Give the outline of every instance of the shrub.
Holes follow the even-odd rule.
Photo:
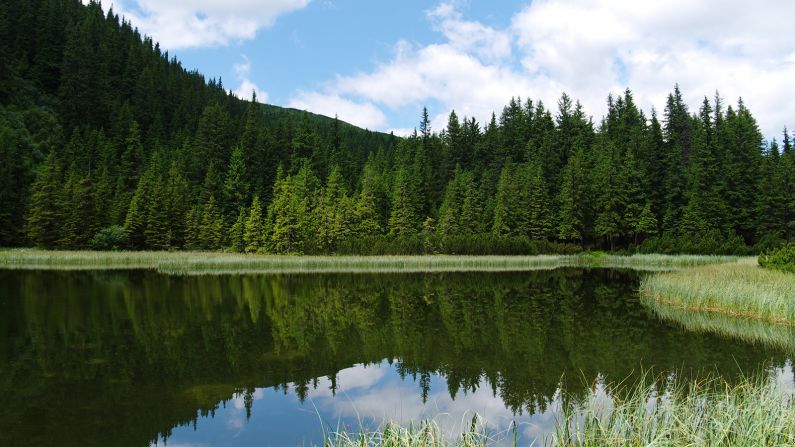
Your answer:
[[[126,243],[126,236],[122,227],[117,225],[112,226],[101,229],[91,240],[91,247],[95,250],[110,250],[117,251],[124,247]]]
[[[789,245],[768,252],[760,255],[758,259],[760,266],[766,268],[795,273],[795,245]]]

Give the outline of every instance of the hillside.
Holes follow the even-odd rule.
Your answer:
[[[279,164],[288,172],[311,154],[313,167],[323,174],[333,162],[351,177],[361,169],[370,152],[380,149],[390,151],[397,139],[384,134],[364,130],[329,117],[239,99],[225,90],[220,80],[206,80],[201,74],[185,70],[178,61],[112,11],[104,12],[98,3],[83,5],[77,0],[11,0],[0,3],[0,201],[0,246],[32,244],[83,247],[98,229],[112,225],[123,225],[138,182],[153,161],[167,171],[173,164],[187,184],[187,195],[213,196],[222,202],[222,184],[235,148],[239,148],[250,170],[241,180],[248,188],[241,195],[269,197]],[[87,207],[87,198],[94,202],[69,224],[81,225],[70,234],[57,234],[66,218],[55,203],[40,203],[45,215],[31,217],[39,229],[30,229],[30,200],[63,201]],[[65,198],[46,197],[32,188],[37,171],[50,169],[52,187],[69,189],[77,203]]]

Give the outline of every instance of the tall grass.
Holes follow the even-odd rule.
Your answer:
[[[476,422],[474,417],[471,426],[456,438],[450,439],[445,436],[444,431],[435,421],[431,420],[422,421],[416,426],[403,427],[392,422],[387,422],[382,429],[371,431],[364,431],[357,433],[350,433],[343,431],[333,432],[326,437],[324,447],[413,447],[417,446],[430,447],[482,447],[494,445],[500,441],[496,438],[490,436]]]
[[[522,271],[552,269],[563,267],[626,268],[645,270],[654,270],[680,268],[732,260],[737,258],[713,256],[692,256],[646,255],[620,256],[600,254],[516,256],[455,256],[443,255],[421,256],[296,256],[250,255],[214,252],[108,252],[86,251],[50,251],[31,249],[0,250],[0,268],[10,269],[64,270],[139,269],[150,269],[170,274],[280,273],[387,272],[474,271]]]
[[[656,386],[636,386],[624,400],[601,398],[595,393],[583,404],[566,408],[557,423],[556,435],[551,445],[571,447],[610,446],[720,446],[745,447],[795,445],[795,410],[790,389],[786,390],[774,380],[748,379],[738,385],[730,385],[719,379],[683,384],[674,380],[667,393],[658,396]]]
[[[754,258],[744,258],[739,261],[714,265],[707,265],[689,269],[651,275],[643,279],[640,287],[642,299],[647,301],[651,300],[693,311],[722,313],[728,315],[762,320],[773,323],[795,325],[795,275],[778,271],[760,268]]]
[[[563,409],[556,418],[554,432],[544,439],[528,440],[533,445],[564,447],[642,446],[653,447],[705,446],[749,447],[795,445],[795,411],[791,389],[786,389],[773,378],[744,379],[738,384],[732,386],[718,377],[696,382],[678,382],[675,377],[660,378],[649,383],[643,376],[637,383],[609,396],[602,387],[595,387],[591,394],[582,401],[574,401],[563,397]],[[388,447],[430,446],[434,447],[463,446],[518,445],[518,439],[509,432],[500,437],[491,437],[474,423],[456,439],[445,438],[443,430],[433,421],[424,421],[416,428],[404,428],[388,422],[381,430],[357,433],[336,432],[326,437],[325,445],[336,447]],[[661,394],[660,389],[668,390]]]

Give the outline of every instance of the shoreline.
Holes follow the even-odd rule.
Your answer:
[[[163,252],[131,251],[127,252],[73,251],[53,251],[34,249],[2,249],[0,253],[0,269],[15,270],[58,270],[67,271],[90,270],[153,270],[166,274],[308,273],[371,273],[470,272],[481,271],[486,272],[551,270],[559,268],[603,268],[630,269],[644,271],[660,271],[736,261],[741,258],[730,256],[672,255],[633,255],[629,256],[598,253],[586,253],[570,255],[497,256],[489,255],[467,256],[447,255],[386,256],[316,256],[243,254],[216,252]]]

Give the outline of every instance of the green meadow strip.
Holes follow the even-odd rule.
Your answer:
[[[514,256],[463,256],[441,255],[415,256],[296,256],[252,255],[212,252],[106,252],[84,251],[51,251],[32,249],[0,249],[0,269],[57,270],[149,269],[170,274],[292,273],[377,272],[489,271],[525,271],[566,267],[601,268],[622,268],[653,271],[675,269],[736,260],[732,257],[649,255],[620,256],[601,254]]]

